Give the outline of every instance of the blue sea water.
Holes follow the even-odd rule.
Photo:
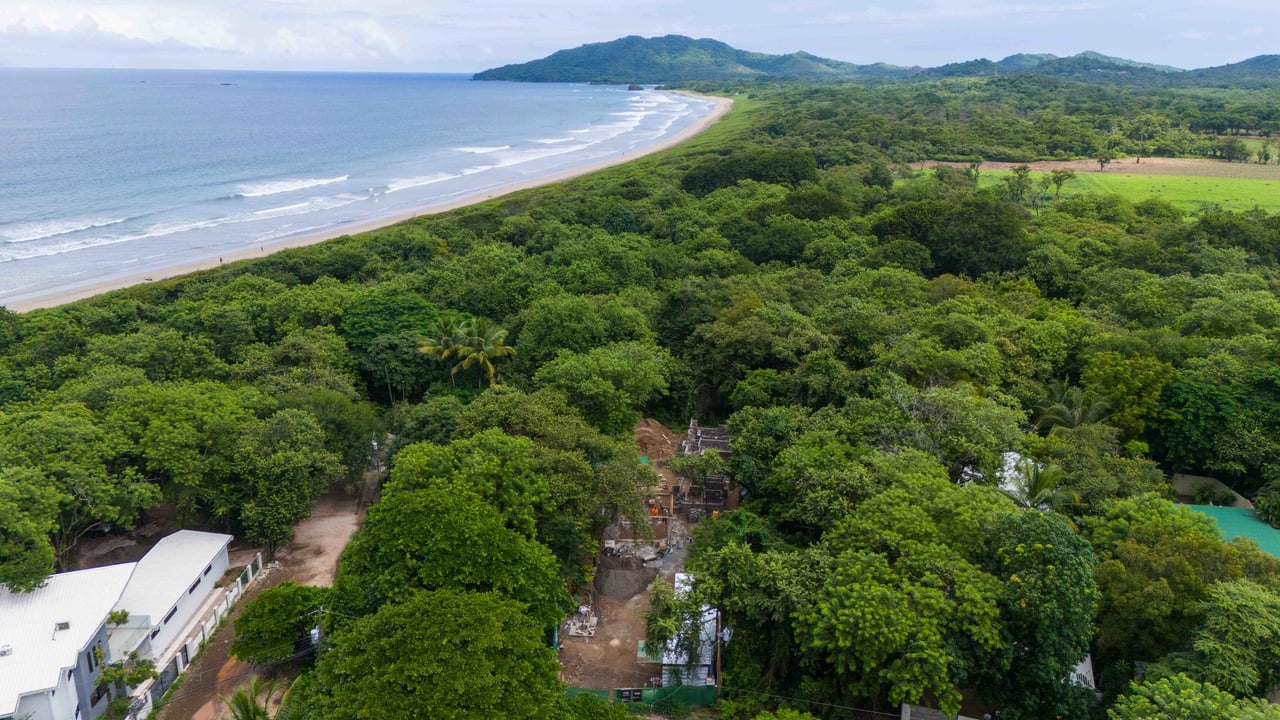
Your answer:
[[[0,305],[20,305],[33,299],[294,238],[326,233],[398,216],[507,185],[607,160],[657,142],[711,111],[710,101],[662,92],[632,92],[613,86],[477,82],[453,75],[230,72],[205,71],[0,69]]]

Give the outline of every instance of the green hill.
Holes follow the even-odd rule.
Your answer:
[[[1268,55],[1225,66],[1190,71],[1087,51],[1063,58],[1050,54],[1015,54],[998,61],[982,58],[930,68],[894,66],[882,63],[861,65],[817,56],[804,52],[776,55],[739,50],[717,40],[671,35],[649,38],[635,36],[558,51],[543,59],[491,69],[475,74],[474,79],[532,82],[578,82],[674,84],[696,81],[775,79],[830,80],[835,81],[868,80],[887,81],[1025,75],[1047,76],[1088,82],[1165,87],[1208,85],[1230,87],[1270,87],[1280,83],[1280,55]]]
[[[736,49],[720,41],[669,35],[664,37],[646,38],[631,36],[608,42],[589,44],[577,48],[559,51],[543,59],[491,69],[474,75],[475,79],[535,82],[579,82],[674,83],[698,80],[720,80],[768,77],[822,79],[840,79],[854,77],[888,77],[909,75],[915,68],[898,68],[881,64],[863,66],[819,57],[803,52],[781,55],[748,52]]]

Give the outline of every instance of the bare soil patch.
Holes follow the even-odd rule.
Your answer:
[[[230,656],[229,647],[234,635],[233,622],[245,605],[265,589],[287,581],[322,586],[332,586],[341,552],[362,521],[365,509],[355,496],[343,487],[336,486],[316,501],[311,515],[296,527],[293,541],[278,551],[275,560],[278,564],[250,588],[214,636],[207,642],[201,655],[185,673],[183,683],[159,714],[159,720],[214,720],[227,714],[219,695],[229,695],[242,686],[255,674],[267,677],[290,675],[291,668],[287,665],[277,668],[275,673],[263,672]],[[257,548],[242,548],[235,551],[235,558],[243,563],[252,558]],[[366,484],[377,479],[366,476]]]
[[[679,448],[680,440],[677,436],[659,422],[653,419],[645,418],[635,429],[634,437],[642,455],[648,456],[652,462],[669,459],[675,456]]]
[[[1280,165],[1262,165],[1254,163],[1238,163],[1221,160],[1197,158],[1141,158],[1140,162],[1135,158],[1124,158],[1110,162],[1102,172],[1109,174],[1157,175],[1211,177],[1241,179],[1280,180]],[[1045,172],[1060,169],[1071,169],[1079,173],[1100,173],[1097,161],[1085,159],[1066,161],[1046,161],[1026,163],[1032,171]],[[1010,170],[1023,163],[995,162],[985,162],[979,167],[984,170]],[[939,165],[948,165],[956,167],[967,167],[966,163],[945,163],[930,161],[918,164],[921,170]]]
[[[561,658],[563,681],[574,687],[597,689],[610,689],[622,687],[643,687],[654,673],[652,667],[636,661],[637,642],[644,637],[643,613],[649,607],[649,589],[643,591],[627,600],[618,600],[602,595],[598,600],[594,610],[601,621],[593,637],[562,636]]]

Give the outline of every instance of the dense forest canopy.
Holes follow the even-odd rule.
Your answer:
[[[744,507],[703,525],[690,558],[698,596],[720,608],[735,634],[725,650],[723,715],[787,717],[924,701],[954,712],[965,695],[1000,708],[1002,717],[1084,717],[1114,703],[1114,718],[1158,717],[1174,696],[1202,708],[1252,708],[1280,681],[1273,640],[1280,627],[1280,562],[1245,541],[1224,542],[1211,521],[1170,501],[1165,475],[1180,471],[1212,475],[1249,497],[1280,498],[1280,216],[1205,207],[1192,217],[1162,201],[1079,194],[1069,184],[1034,206],[1010,187],[978,188],[978,166],[911,170],[907,161],[1090,156],[1100,145],[1172,155],[1204,152],[1224,133],[1273,129],[1280,107],[1268,93],[1123,89],[1020,76],[882,87],[782,86],[739,95],[732,115],[683,148],[569,183],[45,311],[0,314],[0,581],[18,590],[39,584],[86,533],[130,527],[160,507],[193,525],[234,530],[265,544],[281,543],[324,485],[364,470],[373,432],[394,434],[390,477],[323,601],[332,648],[294,694],[293,717],[484,717],[465,703],[482,693],[504,717],[614,717],[612,708],[562,696],[543,640],[585,584],[603,526],[637,512],[653,471],[637,462],[630,431],[639,418],[726,420],[734,438],[730,472],[746,491]],[[293,589],[257,612],[281,622],[316,609],[318,595]],[[1087,650],[1099,672],[1103,703],[1066,679]],[[450,632],[475,640],[477,674],[456,672]],[[269,656],[272,632],[244,638],[245,656]],[[408,664],[424,675],[412,688],[396,683]]]

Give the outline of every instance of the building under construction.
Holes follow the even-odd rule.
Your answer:
[[[705,516],[714,515],[725,509],[735,509],[738,504],[737,492],[726,473],[711,473],[704,477],[699,473],[685,472],[681,477],[675,493],[675,511],[684,515],[691,522],[696,522]],[[700,426],[696,419],[691,419],[687,433],[681,443],[681,455],[702,456],[712,453],[718,454],[721,459],[726,460],[732,455],[731,440],[727,426]]]

